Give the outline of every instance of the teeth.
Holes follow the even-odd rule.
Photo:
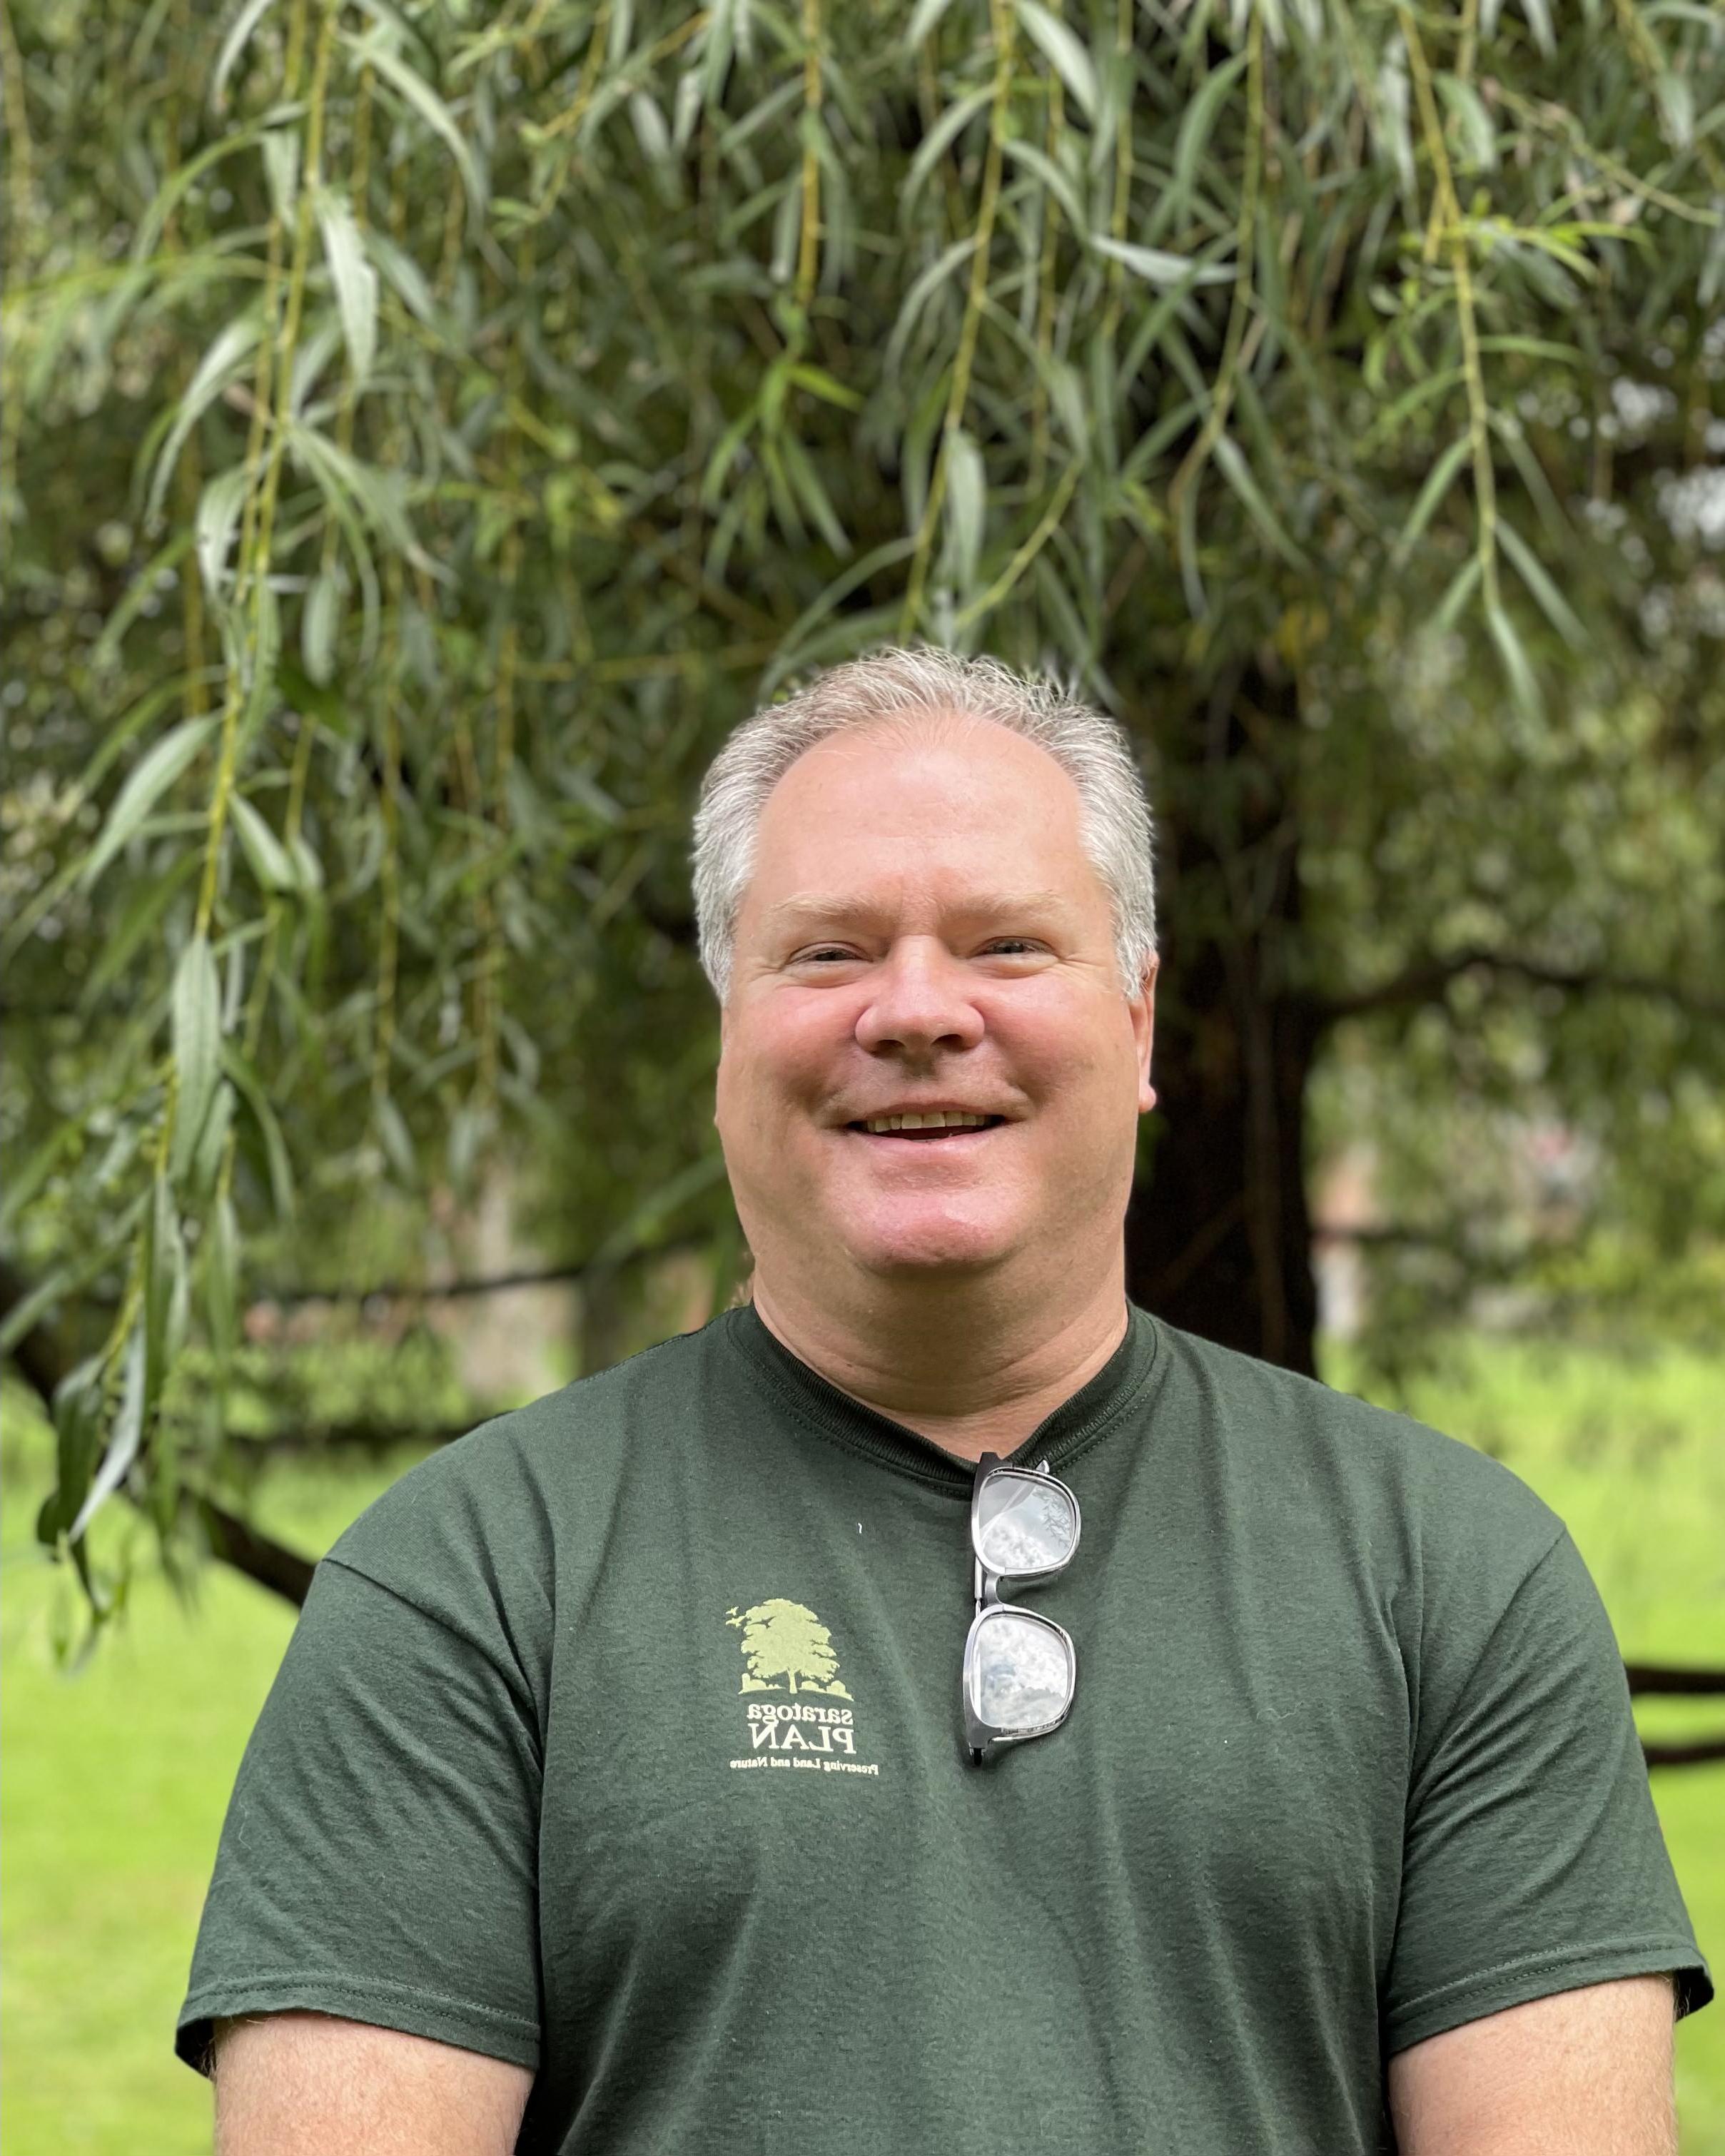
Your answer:
[[[985,1128],[990,1119],[986,1116],[964,1111],[934,1111],[891,1116],[869,1119],[865,1127],[871,1135],[930,1128]]]

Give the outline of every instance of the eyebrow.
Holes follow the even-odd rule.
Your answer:
[[[876,917],[883,910],[880,906],[850,895],[798,896],[769,908],[765,919],[775,927]],[[961,917],[1063,913],[1070,911],[1070,901],[1059,892],[1044,891],[982,894],[968,899],[951,910]]]

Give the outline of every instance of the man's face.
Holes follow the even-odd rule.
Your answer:
[[[834,1286],[834,1264],[881,1276],[986,1271],[1024,1256],[1031,1274],[1106,1263],[1117,1251],[1133,1168],[1137,1116],[1151,1106],[1152,983],[1128,998],[1117,977],[1110,901],[1081,843],[1079,796],[1063,769],[1038,746],[988,723],[942,716],[906,735],[887,727],[833,736],[801,757],[771,793],[759,826],[755,869],[740,911],[718,1078],[716,1118],[740,1219],[767,1279],[790,1266],[809,1287]],[[981,1127],[887,1131],[884,1119],[944,1111],[984,1119]]]

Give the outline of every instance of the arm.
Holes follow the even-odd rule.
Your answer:
[[[1552,1995],[1483,2017],[1414,2045],[1390,2060],[1389,2099],[1400,2156],[1675,2156],[1677,2147],[1672,2097],[1673,1990],[1669,1977],[1623,1979]]]
[[[317,2156],[337,2149],[346,2156],[505,2156],[514,2148],[533,2076],[521,2066],[418,2036],[317,2014],[286,2012],[220,2024],[215,2038],[217,2156]]]

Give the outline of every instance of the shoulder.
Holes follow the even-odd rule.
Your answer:
[[[1171,1409],[1194,1423],[1194,1438],[1221,1449],[1265,1500],[1294,1516],[1311,1512],[1364,1542],[1413,1575],[1461,1568],[1507,1592],[1549,1553],[1563,1532],[1560,1519],[1513,1472],[1461,1440],[1316,1381],[1158,1322],[1168,1363],[1163,1394]]]
[[[444,1623],[459,1623],[475,1609],[550,1607],[556,1575],[588,1541],[600,1549],[623,1481],[633,1474],[665,1472],[667,1440],[692,1426],[688,1405],[704,1390],[713,1358],[724,1352],[722,1317],[696,1332],[680,1336],[484,1424],[410,1468],[357,1518],[333,1546],[327,1560],[404,1597]]]

